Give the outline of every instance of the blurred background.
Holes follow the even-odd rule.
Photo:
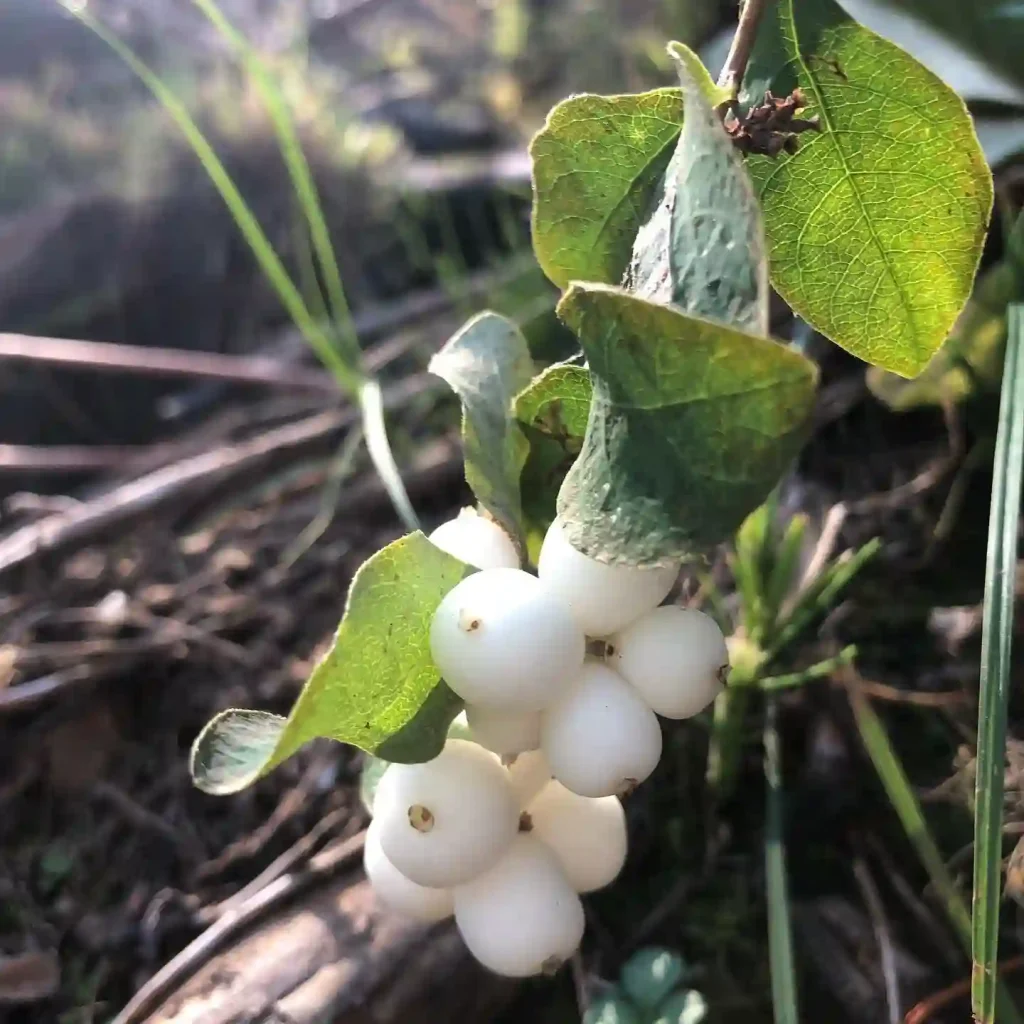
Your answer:
[[[57,0],[0,0],[0,1018],[17,1024],[323,1022],[577,1021],[635,951],[655,943],[679,954],[713,1021],[772,1021],[763,869],[764,787],[760,730],[752,719],[731,798],[711,807],[705,786],[708,722],[679,723],[658,776],[630,800],[631,856],[623,879],[588,902],[588,935],[580,962],[554,980],[512,986],[474,968],[448,928],[414,928],[376,911],[343,844],[366,823],[358,797],[358,753],[317,742],[241,796],[215,800],[190,786],[186,751],[205,720],[229,705],[286,711],[337,623],[351,571],[402,529],[358,439],[357,416],[319,366],[182,130],[119,53]],[[966,961],[942,890],[892,806],[849,692],[872,701],[955,882],[969,883],[971,798],[985,536],[1006,303],[1021,298],[1021,252],[1007,239],[1024,180],[1024,5],[986,0],[844,0],[849,12],[926,63],[968,101],[997,182],[997,203],[976,296],[935,364],[915,383],[872,373],[774,306],[773,333],[801,344],[823,366],[814,434],[773,515],[805,521],[807,555],[825,561],[879,538],[879,552],[792,651],[792,672],[832,665],[780,701],[793,919],[805,1020],[963,1022]],[[465,503],[455,401],[424,371],[430,356],[471,313],[491,307],[519,321],[539,362],[566,357],[574,345],[552,314],[556,296],[530,255],[528,140],[552,105],[572,92],[626,92],[674,84],[665,41],[686,41],[718,72],[738,12],[734,0],[219,0],[219,10],[260,53],[283,95],[320,193],[358,343],[381,382],[396,457],[417,510],[429,528]],[[235,47],[190,0],[89,0],[86,12],[149,67],[209,141],[314,317],[324,302],[310,237],[267,110]],[[683,596],[721,599],[721,616],[742,634],[744,608],[732,584],[738,551],[730,548]],[[1007,855],[1024,827],[1024,746],[1010,740]],[[1005,911],[1007,981],[1021,965],[1014,899]],[[247,899],[276,887],[258,920],[232,921]],[[1024,893],[1012,853],[1007,888]],[[185,950],[182,969],[153,977]]]

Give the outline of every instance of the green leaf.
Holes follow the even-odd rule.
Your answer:
[[[972,296],[946,342],[921,374],[909,381],[876,367],[870,368],[867,375],[868,386],[874,395],[896,411],[931,405],[944,405],[965,400],[978,392],[997,391],[1001,377],[1006,337],[1006,306],[1013,301],[1024,301],[1024,218],[1019,218],[1008,236],[1006,257],[979,277]]]
[[[687,990],[673,994],[658,1011],[656,1016],[650,1024],[700,1024],[708,1018],[708,1005],[703,995],[695,990]]]
[[[606,286],[573,284],[562,299],[558,313],[579,335],[593,381],[593,398],[583,450],[562,484],[557,504],[572,544],[600,560],[653,566],[700,555],[730,536],[748,514],[766,498],[798,449],[813,402],[817,375],[813,362],[779,343],[686,315],[671,307],[655,304]]]
[[[694,53],[676,42],[668,48],[677,63],[684,96],[684,124],[665,176],[662,200],[638,232],[624,284],[627,290],[652,301],[675,304],[685,312],[734,326],[763,337],[768,333],[768,269],[761,211],[741,156],[722,127],[721,120],[699,85],[699,76],[707,73]]]
[[[678,138],[683,106],[679,89],[663,89],[636,95],[600,96],[587,94],[571,97],[554,107],[530,146],[534,192],[532,231],[534,250],[542,269],[555,284],[563,288],[573,279],[618,284],[627,266],[638,227],[647,214]]]
[[[664,1001],[684,978],[685,968],[682,958],[676,953],[668,949],[657,947],[645,947],[633,954],[622,968],[620,978],[623,990],[634,1003],[643,1009],[652,1010]]]
[[[1002,890],[1002,849],[1008,703],[1012,680],[1012,655],[1021,497],[1024,480],[1024,304],[1013,304],[1008,310],[1008,331],[996,443],[988,536],[982,634],[974,834],[974,874],[972,920],[972,1008],[976,1021],[989,1024],[996,1018],[997,958]]]
[[[750,158],[748,165],[763,207],[770,250],[772,284],[801,317],[852,354],[907,377],[920,372],[945,339],[971,291],[992,206],[992,178],[963,101],[939,79],[903,51],[856,23],[832,0],[779,0],[768,6],[744,83],[743,102],[759,102],[768,86],[779,96],[800,85],[809,104],[804,116],[818,116],[822,132],[801,134],[795,154]]]
[[[558,490],[566,473],[580,452],[588,420],[592,389],[589,372],[581,364],[561,363],[547,368],[514,400],[514,414],[529,444],[529,452],[520,478],[525,518],[535,532],[544,532],[554,517]]]
[[[481,505],[517,540],[522,541],[523,529],[519,479],[529,446],[512,416],[512,401],[531,380],[534,367],[527,344],[517,326],[506,318],[491,312],[482,312],[466,323],[430,361],[429,370],[446,381],[461,399],[463,408],[462,431],[466,479]]]
[[[764,732],[764,772],[766,783],[766,814],[764,846],[769,943],[769,957],[774,1023],[779,1024],[799,1024],[796,976],[792,935],[784,824],[784,801],[780,741],[777,725],[777,703],[770,696],[766,702]]]
[[[197,787],[212,794],[230,794],[250,785],[314,738],[329,737],[395,761],[426,761],[441,751],[448,726],[462,704],[441,680],[430,655],[429,627],[440,600],[466,575],[467,566],[435,547],[422,533],[414,533],[392,543],[364,562],[353,579],[343,617],[330,649],[313,671],[287,719],[263,712],[231,709],[215,717],[198,736],[192,748],[190,768]]]

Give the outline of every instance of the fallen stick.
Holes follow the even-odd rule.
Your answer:
[[[269,465],[281,458],[326,443],[340,431],[358,422],[357,409],[330,410],[270,431],[248,440],[228,445],[171,464],[101,494],[78,505],[18,529],[0,541],[0,575],[45,553],[64,552],[84,545],[182,499],[211,491],[234,477]],[[430,377],[415,376],[384,392],[385,408],[394,408],[433,386]]]
[[[152,446],[145,445],[133,446],[61,446],[57,445],[43,446],[12,444],[0,444],[0,472],[51,472],[64,474],[119,469],[128,462],[151,450]]]
[[[307,391],[323,394],[338,394],[338,384],[327,372],[302,367],[266,356],[242,356],[18,334],[0,333],[0,360],[19,361],[70,368],[140,374],[151,376],[176,376],[214,380],[231,383],[254,384]]]
[[[442,1020],[465,1020],[485,1024],[504,1008],[514,991],[514,984],[486,973],[470,957],[450,922],[429,927],[397,917],[377,906],[359,865],[364,834],[337,842],[312,858],[307,866],[276,879],[240,906],[225,914],[146,983],[112,1024],[235,1024],[242,1020],[287,1021],[291,1024],[434,1024]]]
[[[25,682],[0,688],[0,720],[6,715],[24,712],[49,701],[74,688],[94,684],[114,672],[123,673],[144,656],[145,650],[137,654],[106,657],[86,661]],[[461,452],[457,443],[451,439],[438,441],[422,449],[403,476],[408,491],[412,497],[434,491],[453,482],[461,471]],[[336,512],[337,516],[361,516],[372,515],[390,500],[377,476],[368,476],[346,490]]]
[[[271,348],[283,350],[283,355],[235,355],[0,332],[0,359],[98,371],[204,379],[225,383],[252,384],[332,395],[339,394],[339,385],[328,372],[295,365],[295,358],[309,353],[308,345],[293,328],[273,341]],[[453,307],[457,299],[477,297],[529,271],[533,260],[515,260],[496,271],[484,271],[468,277],[456,295],[438,288],[415,292],[400,302],[370,307],[355,316],[355,331],[363,343]],[[366,369],[375,371],[390,360],[387,345],[366,351]]]

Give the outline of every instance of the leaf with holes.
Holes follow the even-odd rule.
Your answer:
[[[798,449],[813,403],[817,371],[811,360],[778,343],[695,317],[608,286],[573,284],[559,304],[559,314],[580,337],[593,383],[593,396],[583,450],[562,484],[557,503],[571,543],[600,560],[652,566],[700,555],[733,533],[748,513],[766,498]]]
[[[700,85],[700,76],[706,73],[695,53],[675,42],[668,49],[677,64],[684,94],[684,124],[664,178],[662,199],[637,234],[624,285],[627,290],[652,301],[675,304],[685,312],[735,326],[761,336],[767,335],[769,286],[765,239],[760,208],[743,161]]]
[[[429,371],[445,380],[460,397],[463,407],[462,431],[466,478],[478,501],[513,537],[521,541],[523,530],[519,478],[529,447],[512,415],[512,400],[530,382],[534,367],[527,343],[516,325],[505,317],[484,311],[466,323],[430,361]]]
[[[748,166],[764,210],[773,285],[799,315],[832,340],[861,358],[907,377],[920,372],[945,339],[971,291],[992,206],[992,178],[963,101],[939,79],[903,51],[856,23],[832,0],[778,0],[767,8],[744,82],[742,101],[757,104],[769,87],[780,96],[799,86],[808,104],[803,116],[819,118],[821,131],[801,134],[795,153],[775,157],[751,156]]]
[[[288,718],[259,711],[230,709],[213,718],[196,739],[192,749],[190,768],[197,787],[211,794],[238,792],[281,763],[313,738],[326,737],[353,745],[391,761],[420,762],[436,756],[461,703],[440,678],[430,655],[429,628],[439,602],[467,573],[467,566],[435,547],[421,532],[394,541],[366,561],[354,576],[343,617],[330,649],[312,672]]]

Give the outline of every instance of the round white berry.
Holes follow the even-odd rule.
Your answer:
[[[721,630],[712,618],[697,610],[666,606],[653,610],[611,638],[609,644],[608,663],[635,687],[651,708],[658,714],[671,719],[683,719],[697,714],[713,701],[722,688],[721,676],[729,661],[726,643]]]
[[[553,971],[573,954],[584,932],[584,913],[579,897],[567,880],[554,854],[543,844],[527,834],[519,834],[501,861],[486,873],[455,890],[454,897],[456,924],[469,950],[484,966],[501,975],[523,977]]]
[[[473,706],[466,707],[466,715],[472,738],[482,746],[503,757],[512,756],[540,747],[540,712],[520,712]]]
[[[370,825],[365,838],[364,853],[364,868],[375,895],[381,903],[394,911],[423,922],[439,921],[452,915],[454,907],[452,890],[426,887],[413,882],[395,868],[385,855],[380,843],[380,822],[375,820]]]
[[[504,568],[519,568],[520,560],[512,539],[496,522],[479,514],[471,508],[466,508],[455,518],[442,523],[429,536],[430,541],[445,552],[478,569]]]
[[[491,867],[502,855],[518,829],[520,808],[506,771],[496,756],[468,740],[448,739],[440,756],[423,764],[391,764],[380,781],[374,803],[374,819],[380,823],[380,842],[385,855],[402,874],[419,885],[442,888],[465,882]]]
[[[538,561],[538,575],[547,590],[568,604],[571,613],[587,636],[604,638],[659,605],[669,592],[678,574],[678,566],[663,568],[637,568],[629,566],[605,564],[587,556],[572,546],[566,536],[557,518],[551,525],[544,539]]]
[[[433,661],[450,687],[469,704],[518,711],[539,711],[556,699],[583,662],[586,640],[563,603],[546,593],[537,578],[519,569],[499,568],[480,571],[462,580],[443,598],[432,621],[430,638]]]
[[[542,716],[541,748],[549,761],[554,778],[580,796],[598,797],[626,793],[648,777],[657,765],[662,750],[662,735],[656,716],[636,691],[619,675],[602,662],[588,661],[566,694]]]
[[[579,892],[590,892],[610,884],[622,869],[627,853],[627,833],[625,815],[619,799],[614,796],[592,798],[576,795],[555,780],[546,785],[527,807],[530,834],[544,842],[556,855],[571,885]]]
[[[508,767],[508,777],[522,809],[528,804],[552,778],[551,767],[541,750],[531,750],[518,755]]]

